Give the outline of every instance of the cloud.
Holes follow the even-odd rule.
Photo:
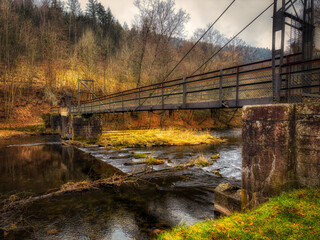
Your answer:
[[[274,1],[272,0],[237,0],[234,4],[215,26],[220,32],[228,37],[232,37],[236,34],[269,5]],[[197,28],[206,28],[208,24],[213,22],[233,0],[175,0],[176,4],[176,9],[183,9],[190,14],[190,20],[186,26],[186,35],[190,39]],[[272,20],[272,8],[271,8],[249,28],[239,36],[249,44],[259,47],[267,47],[271,48]],[[110,7],[111,11],[122,25],[125,21],[130,27],[134,20],[134,16],[139,13],[135,6],[134,8],[133,0],[101,0],[100,2],[106,7],[104,8]],[[80,0],[82,9],[85,9],[87,1],[85,0]]]
[[[251,0],[237,0],[216,25],[215,28],[228,37],[232,37],[236,34],[269,5],[274,1],[272,0],[263,1]],[[230,0],[200,0],[196,1],[192,0],[176,0],[177,7],[185,9],[192,16],[187,26],[188,34],[189,38],[197,28],[206,28],[207,24],[213,23],[232,1]],[[246,42],[255,46],[264,47],[271,47],[272,21],[272,8],[271,8],[249,28],[239,36]]]

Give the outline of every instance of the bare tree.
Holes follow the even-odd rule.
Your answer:
[[[98,49],[96,43],[96,39],[92,30],[88,29],[83,35],[79,41],[78,46],[78,57],[82,63],[82,67],[83,77],[89,79],[93,79],[95,74],[97,70],[98,52]]]
[[[67,5],[69,12],[69,39],[73,41],[74,43],[77,36],[77,27],[76,23],[77,23],[76,19],[77,17],[81,12],[81,10],[80,5],[78,0],[68,0]]]
[[[168,66],[170,62],[170,54],[169,50],[172,39],[175,38],[182,37],[184,32],[184,25],[189,20],[189,16],[183,9],[175,10],[175,2],[172,0],[136,0],[135,5],[139,10],[139,16],[137,16],[135,26],[139,31],[139,40],[140,44],[138,46],[140,49],[136,65],[137,71],[137,85],[140,86],[142,73],[148,70],[147,74],[148,76],[152,75],[156,76],[158,74],[152,74],[157,67],[159,71],[158,78],[161,78],[168,70]],[[145,60],[148,53],[148,61]],[[144,67],[144,64],[149,65]]]

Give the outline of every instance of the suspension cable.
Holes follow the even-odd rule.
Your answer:
[[[195,71],[190,75],[188,76],[192,76],[198,71],[214,57],[218,54],[231,42],[238,36],[254,22],[263,14],[275,3],[272,3],[263,11],[248,24],[237,34],[232,38],[222,47],[216,52],[205,62]],[[176,87],[172,89],[170,93],[172,93],[176,88]],[[166,99],[168,96],[164,98]]]
[[[171,74],[180,64],[188,55],[197,45],[203,38],[211,29],[219,20],[227,11],[234,3],[237,0],[233,0],[229,5],[220,15],[210,26],[202,35],[193,45],[188,51],[180,60],[175,66],[167,75],[162,82],[163,82],[168,79],[168,78]]]
[[[160,82],[162,83],[166,81],[164,80],[168,80],[167,79],[171,74],[179,65],[187,56],[196,46],[202,39],[210,30],[219,20],[227,11],[234,3],[237,0],[233,0],[229,5],[220,15],[210,26],[206,31],[188,51],[180,60],[164,79]],[[135,109],[136,110],[140,107],[146,102],[148,98],[146,98],[142,103],[138,105]],[[154,89],[150,96],[152,96],[152,95],[155,90]]]
[[[210,58],[204,62],[201,66],[190,75],[191,76],[195,74],[197,72],[213,58],[217,55],[225,48],[237,37],[253,23],[262,15],[272,6],[273,6],[274,3],[272,3],[264,10],[248,24],[240,31],[226,43],[226,44],[213,54],[212,54]]]

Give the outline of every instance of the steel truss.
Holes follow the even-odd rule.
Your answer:
[[[285,54],[286,32],[292,28],[300,33],[301,41],[295,39],[295,44],[301,45],[297,47],[302,53],[300,60],[307,61],[312,59],[313,48],[314,22],[314,0],[274,0],[273,26],[272,39],[272,64],[273,86],[273,96],[274,102],[286,102],[290,101],[290,97],[287,93],[285,96],[281,96],[280,90],[283,87],[282,84],[285,80],[286,87],[290,89],[290,82],[289,75],[283,75],[284,56]],[[304,87],[303,91],[307,94],[311,90],[307,86],[311,85],[310,78],[301,77],[301,82]],[[304,70],[309,66],[303,66]],[[286,79],[282,79],[282,76],[286,76]]]

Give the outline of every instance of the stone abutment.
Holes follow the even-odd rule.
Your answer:
[[[85,139],[89,140],[98,138],[102,133],[102,118],[98,115],[70,115],[66,116],[56,115],[52,115],[50,120],[51,124],[51,127],[55,132],[60,134],[62,138],[75,139]]]
[[[271,197],[278,195],[282,192],[298,187],[306,186],[311,187],[320,186],[320,103],[308,104],[286,104],[247,106],[243,108],[243,126],[242,173],[242,188],[241,199],[242,209],[253,208],[268,200]]]

